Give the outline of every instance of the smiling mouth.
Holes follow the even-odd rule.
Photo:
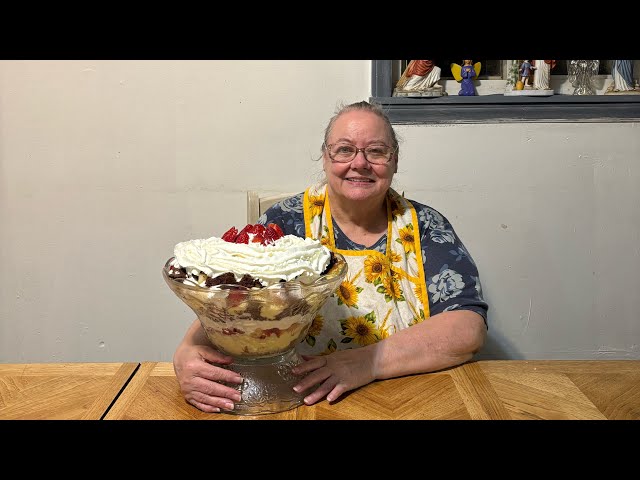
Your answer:
[[[373,183],[374,181],[370,179],[362,178],[347,178],[344,180],[348,181],[352,183]]]

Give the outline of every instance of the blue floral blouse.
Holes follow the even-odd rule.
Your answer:
[[[481,284],[476,264],[449,222],[444,216],[433,208],[410,199],[416,211],[418,218],[422,257],[427,285],[430,316],[446,311],[464,309],[473,311],[481,315],[487,324],[488,305],[483,298]],[[258,220],[259,224],[277,223],[285,233],[305,238],[305,229],[303,209],[303,191],[270,207]],[[361,245],[350,240],[341,230],[334,219],[335,244],[338,249],[351,250],[371,249],[385,253],[386,247],[386,233],[372,246]]]

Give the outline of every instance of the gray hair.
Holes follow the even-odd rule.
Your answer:
[[[328,138],[336,121],[342,114],[353,111],[364,111],[373,113],[383,120],[388,135],[392,143],[391,147],[395,148],[395,154],[398,155],[399,151],[399,144],[398,137],[388,117],[380,105],[374,103],[370,103],[366,101],[362,101],[346,105],[344,104],[339,105],[334,115],[330,120],[325,130],[323,142],[321,149],[323,154],[325,150]],[[321,156],[318,160],[322,159],[322,154]]]

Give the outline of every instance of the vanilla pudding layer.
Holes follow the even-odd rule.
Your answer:
[[[300,314],[277,321],[261,321],[257,327],[255,321],[234,321],[231,328],[226,327],[222,325],[210,324],[205,325],[205,331],[211,342],[224,352],[232,356],[241,357],[260,357],[269,356],[285,352],[294,347],[298,340],[305,334],[311,323],[308,318]]]

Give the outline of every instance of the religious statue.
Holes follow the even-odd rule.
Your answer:
[[[441,68],[435,65],[433,60],[411,60],[396,85],[395,96],[441,96],[443,93],[443,87],[437,84],[441,76]]]
[[[599,66],[599,60],[570,60],[568,64],[568,79],[574,88],[573,95],[596,95],[596,91],[593,82],[594,76],[598,74]]]
[[[535,69],[533,79],[533,88],[537,90],[551,90],[550,83],[551,76],[551,71],[556,65],[556,60],[533,60],[532,64]]]
[[[640,88],[636,86],[633,76],[633,60],[614,60],[612,66],[612,73],[613,81],[604,94],[609,95],[615,94],[620,95],[628,95],[630,94],[635,95],[640,94]]]
[[[519,69],[520,75],[520,79],[524,86],[524,88],[530,87],[529,79],[533,76],[533,72],[535,68],[529,60],[524,60],[521,64]]]
[[[463,65],[461,66],[453,62],[450,66],[454,78],[461,83],[461,89],[458,94],[462,96],[473,96],[477,95],[474,81],[479,75],[481,67],[481,62],[477,62],[473,64],[472,60],[463,60]]]

